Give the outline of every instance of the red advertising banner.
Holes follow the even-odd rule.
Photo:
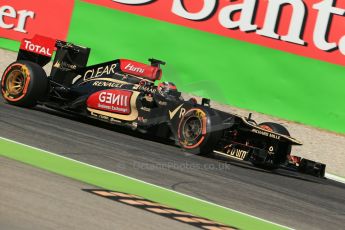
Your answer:
[[[42,35],[56,39],[65,39],[67,35],[74,5],[74,0],[32,0],[28,1],[22,0],[1,0],[0,5],[0,37],[20,41],[24,38],[31,38],[36,34]]]
[[[341,65],[345,65],[345,13],[345,1],[327,0],[267,0],[263,1],[257,0],[144,0],[83,0],[83,1],[112,8],[118,10],[172,23],[208,32],[268,47]]]

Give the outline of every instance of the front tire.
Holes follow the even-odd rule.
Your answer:
[[[46,95],[48,88],[48,81],[47,76],[45,72],[42,67],[35,63],[27,61],[17,61],[8,66],[5,71],[2,77],[1,82],[1,92],[4,99],[10,104],[23,107],[34,107],[37,103],[37,101],[41,99]]]
[[[220,126],[220,118],[215,112],[210,109],[202,108],[193,108],[187,111],[181,120],[178,127],[178,141],[181,147],[187,151],[194,154],[205,155],[212,153],[215,146],[220,139],[222,130]]]

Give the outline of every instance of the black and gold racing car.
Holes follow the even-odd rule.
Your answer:
[[[290,156],[292,145],[301,145],[301,142],[291,137],[287,129],[280,124],[269,122],[258,124],[249,116],[245,117],[210,108],[210,100],[203,98],[200,104],[195,98],[184,100],[174,84],[170,82],[155,83],[161,79],[163,60],[149,59],[150,64],[145,64],[130,60],[119,59],[91,66],[87,66],[90,49],[62,41],[39,36],[35,36],[32,40],[24,39],[21,44],[17,60],[8,66],[2,77],[1,84],[1,94],[9,104],[25,107],[32,107],[38,104],[62,111],[101,120],[116,125],[125,126],[143,133],[148,132],[156,136],[173,140],[186,151],[198,154],[204,154],[217,153],[233,159],[249,161],[259,167],[274,169],[284,164],[291,164],[299,170],[322,177],[325,172],[325,165],[315,162]],[[54,50],[55,56],[51,72],[48,77],[42,67],[51,61]]]

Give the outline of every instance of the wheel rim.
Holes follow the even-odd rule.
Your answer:
[[[13,96],[17,96],[21,94],[24,88],[25,84],[25,78],[22,72],[18,70],[13,70],[15,71],[10,72],[6,80],[6,90],[8,93],[9,94]]]
[[[194,142],[199,137],[202,135],[202,121],[197,117],[193,116],[186,119],[182,131],[184,137],[187,142]]]

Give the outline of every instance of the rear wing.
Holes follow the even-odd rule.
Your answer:
[[[80,46],[60,40],[53,39],[39,35],[35,35],[32,39],[23,39],[20,48],[18,55],[17,60],[27,60],[38,64],[43,67],[50,62],[55,51],[55,56],[50,74],[51,80],[58,84],[66,86],[70,86],[77,75],[85,76],[83,78],[92,77],[92,78],[115,71],[119,71],[137,77],[147,79],[151,81],[160,80],[162,75],[161,65],[165,65],[165,62],[153,58],[149,59],[151,65],[149,65],[126,59],[119,59],[111,62],[98,64],[92,66],[86,67],[90,52],[90,48]],[[109,63],[115,64],[112,69],[108,67]]]
[[[29,39],[23,39],[21,43],[19,53],[18,51],[17,61],[20,60],[25,60],[34,62],[42,66],[46,65],[51,59],[52,55],[55,50],[55,46],[56,40],[49,38],[37,35],[33,37],[35,38]]]
[[[32,39],[23,39],[21,43],[19,52],[16,60],[24,60],[31,61],[38,64],[42,67],[49,63],[52,57],[54,52],[56,52],[55,56],[54,63],[59,63],[61,67],[63,62],[68,66],[75,66],[79,68],[85,67],[87,63],[90,51],[90,48],[83,47],[62,41],[39,35],[35,35]],[[55,71],[53,66],[52,73]]]

